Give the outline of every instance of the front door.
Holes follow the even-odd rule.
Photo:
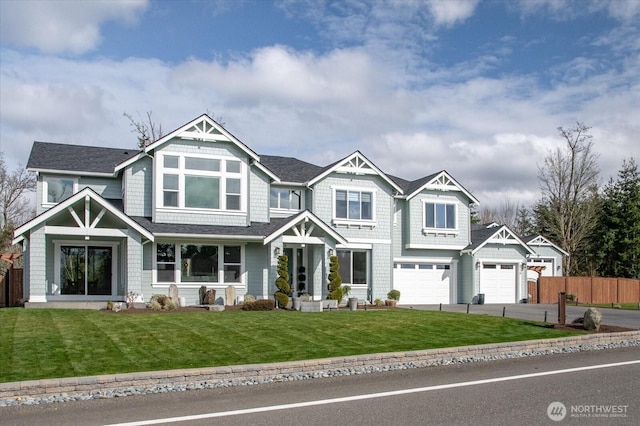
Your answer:
[[[284,247],[284,253],[288,258],[289,283],[291,287],[291,294],[294,296],[298,296],[304,293],[308,293],[307,278],[307,272],[304,259],[305,253],[305,249],[302,247]]]

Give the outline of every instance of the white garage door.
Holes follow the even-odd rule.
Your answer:
[[[516,303],[516,268],[514,264],[483,263],[480,280],[480,293],[485,293],[485,303],[489,304],[494,303]]]
[[[400,303],[405,304],[429,304],[450,303],[450,278],[451,272],[449,264],[406,263],[396,263],[394,270],[394,288],[401,292]]]

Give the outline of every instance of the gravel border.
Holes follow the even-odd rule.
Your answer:
[[[640,347],[640,330],[616,333],[583,335],[561,338],[415,351],[364,355],[279,363],[177,370],[55,379],[48,379],[20,382],[0,383],[0,407],[23,405],[32,405],[122,397],[126,396],[221,388],[354,375],[446,365],[489,361],[627,347]]]

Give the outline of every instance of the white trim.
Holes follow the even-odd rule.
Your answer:
[[[430,244],[416,244],[409,243],[405,244],[405,249],[431,249],[454,250],[460,250],[464,249],[467,245],[452,245]]]
[[[474,255],[483,247],[488,244],[500,244],[507,245],[506,239],[502,238],[498,240],[495,240],[494,237],[502,232],[505,232],[512,236],[515,242],[511,243],[510,242],[507,244],[517,244],[523,247],[528,253],[532,254],[536,254],[534,250],[525,243],[514,233],[507,227],[503,225],[502,227],[496,228],[496,232],[495,232],[488,238],[484,241],[477,247],[469,252]]]
[[[46,208],[50,208],[65,200],[50,202],[48,199],[48,190],[49,182],[46,180],[62,180],[64,179],[73,181],[72,186],[72,192],[70,196],[78,192],[79,184],[79,177],[71,176],[63,174],[60,174],[52,176],[40,174],[41,178],[42,196],[42,200],[40,200],[42,207]]]
[[[232,241],[259,242],[263,242],[263,237],[261,236],[226,235],[227,234],[210,234],[212,235],[204,234],[170,233],[154,233],[156,239],[162,238],[163,239],[177,239],[198,240]]]
[[[451,257],[442,257],[444,258],[436,257],[426,257],[413,256],[409,257],[394,257],[393,260],[394,264],[397,263],[423,263],[444,264],[448,264],[454,262],[458,262],[458,260]]]
[[[254,160],[259,162],[259,156],[252,150],[230,133],[222,126],[206,114],[203,114],[187,123],[144,148],[146,153],[154,150],[174,138],[181,138],[184,133],[186,139],[218,141],[223,141],[230,142],[236,146]],[[217,130],[222,135],[226,137],[226,140],[217,135],[214,137],[206,136],[213,134],[204,130],[207,125]],[[189,131],[193,126],[204,125],[202,132],[195,134]]]
[[[328,169],[308,182],[308,186],[311,186],[323,179],[330,174],[337,171],[345,172],[347,168],[352,173],[356,174],[361,169],[364,164],[372,169],[399,193],[403,192],[401,188],[374,164],[358,151],[355,152],[339,161],[334,164],[334,166]],[[352,164],[354,160],[358,160],[358,167],[352,168],[347,166],[345,170],[345,165]]]
[[[106,209],[120,220],[149,240],[153,241],[154,235],[148,231],[112,205],[102,197],[90,188],[86,187],[84,189],[56,205],[20,227],[14,231],[14,239],[32,229],[34,227],[43,223],[57,215],[85,197],[88,196],[98,204]]]
[[[283,243],[292,244],[325,244],[325,238],[306,236],[293,236],[283,235],[282,237]]]
[[[78,178],[83,177],[106,177],[110,178],[114,177],[117,173],[100,172],[80,171],[64,170],[50,169],[34,168],[28,167],[30,168],[25,169],[30,172],[35,172],[41,174],[47,174],[66,175],[73,176]]]
[[[314,214],[307,209],[299,214],[294,216],[282,226],[265,237],[263,243],[264,245],[268,244],[280,236],[285,232],[301,222],[310,221],[339,243],[346,243],[347,241],[338,233],[322,221]]]
[[[118,260],[120,258],[119,247],[119,243],[114,241],[102,241],[70,240],[53,240],[54,250],[54,279],[45,290],[46,296],[53,296],[55,300],[86,300],[90,298],[98,300],[108,300],[117,295],[118,272],[120,264]],[[94,247],[109,247],[112,249],[111,268],[111,294],[107,295],[91,295],[86,292],[88,284],[86,277],[86,269],[85,272],[85,294],[80,295],[66,294],[60,294],[61,289],[60,274],[60,248],[63,246],[74,246],[88,248],[89,246]],[[55,285],[57,288],[57,293],[53,291]]]
[[[568,253],[555,244],[553,243],[545,237],[541,235],[539,235],[531,239],[528,243],[527,241],[527,245],[531,246],[548,247],[552,247],[554,248],[563,254],[563,255],[568,256]]]
[[[97,237],[115,237],[122,238],[128,236],[127,229],[101,228],[84,228],[60,226],[46,226],[45,228],[45,234],[52,235],[67,235],[74,236]]]
[[[423,235],[451,235],[455,236],[459,235],[460,230],[459,227],[459,201],[456,199],[444,199],[434,196],[426,196],[420,199],[422,203],[422,231]],[[441,204],[445,206],[445,215],[446,213],[446,205],[454,205],[455,224],[455,228],[447,228],[427,227],[426,222],[427,213],[426,208],[427,203],[436,205]],[[437,219],[434,211],[434,221],[437,222]]]
[[[377,223],[377,217],[376,213],[377,207],[377,188],[369,187],[355,186],[331,185],[332,197],[332,222],[334,225],[341,226],[369,227],[372,229],[376,227]],[[366,193],[371,194],[371,219],[360,219],[340,218],[336,216],[337,199],[336,194],[337,191],[346,191],[347,217],[349,212],[349,192],[356,192],[360,194],[360,207],[362,207],[362,193]]]
[[[429,181],[410,194],[406,195],[406,199],[409,200],[417,195],[425,189],[430,189],[443,191],[448,190],[455,190],[461,192],[468,197],[471,202],[475,204],[479,204],[479,201],[469,192],[461,185],[449,174],[445,171],[441,171]],[[441,185],[437,184],[437,181],[441,180],[446,177],[454,186],[448,185]]]
[[[392,241],[389,239],[380,239],[360,238],[347,238],[348,244],[356,244],[360,243],[371,244],[392,244]]]
[[[340,249],[347,250],[351,249],[358,250],[370,250],[373,248],[373,244],[361,243],[354,243],[350,242],[346,244],[338,244],[336,245],[336,249]]]

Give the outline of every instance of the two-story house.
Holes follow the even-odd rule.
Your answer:
[[[474,238],[469,207],[479,201],[444,170],[411,182],[385,173],[358,151],[323,168],[294,158],[258,154],[205,114],[138,151],[134,150],[35,142],[26,168],[37,173],[37,217],[15,230],[15,241],[23,244],[25,259],[24,290],[30,306],[46,306],[54,303],[81,306],[123,300],[131,292],[148,301],[153,294],[166,294],[173,283],[189,304],[197,304],[199,288],[204,285],[223,295],[226,286],[235,286],[239,301],[248,293],[259,298],[273,298],[278,255],[288,255],[292,289],[318,300],[326,297],[329,256],[338,256],[343,283],[352,286],[352,295],[362,299],[383,299],[392,287],[401,290],[401,304],[470,302],[481,292],[487,303],[516,302],[525,297],[527,257],[536,253],[507,228],[486,229]]]

